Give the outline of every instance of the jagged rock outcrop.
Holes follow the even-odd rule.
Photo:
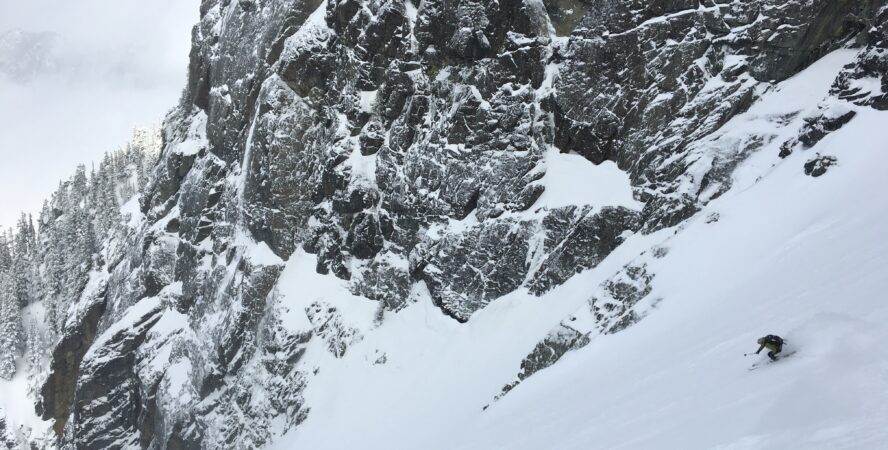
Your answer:
[[[652,291],[654,275],[647,270],[646,257],[662,258],[669,252],[667,247],[658,246],[645,253],[636,261],[627,265],[599,285],[595,292],[580,309],[563,320],[548,333],[527,355],[520,363],[520,369],[515,380],[505,385],[493,401],[499,400],[526,379],[538,372],[553,365],[569,352],[580,349],[591,343],[594,336],[616,333],[635,324],[651,311],[662,299],[658,298],[648,299]]]
[[[71,413],[72,426],[67,432],[92,446],[107,448],[137,446],[143,437],[139,433],[141,425],[146,424],[141,384],[135,372],[135,361],[138,355],[137,351],[145,342],[148,330],[159,321],[162,314],[159,303],[155,307],[144,311],[133,311],[116,323],[114,327],[106,332],[107,340],[96,342],[81,363]]]
[[[53,355],[53,373],[43,390],[43,416],[53,419],[64,448],[255,448],[302,422],[311,412],[302,392],[322,368],[301,364],[312,345],[322,346],[324,357],[342,358],[363,333],[321,295],[294,293],[308,307],[290,308],[275,291],[290,259],[304,251],[317,256],[317,272],[346,280],[353,293],[379,302],[378,320],[407,306],[413,288],[425,288],[442,312],[462,322],[496,299],[521,288],[540,296],[584,270],[594,268],[635,232],[650,232],[679,224],[730,187],[732,170],[765,141],[762,136],[718,147],[705,140],[779,80],[789,77],[829,51],[849,43],[871,46],[836,86],[837,92],[859,103],[879,107],[881,93],[860,90],[854,80],[883,75],[884,24],[870,31],[885,15],[878,1],[621,1],[515,0],[486,1],[316,0],[252,1],[204,0],[193,38],[188,82],[181,104],[165,119],[163,153],[140,201],[142,218],[109,243],[112,260],[97,276],[103,280],[102,307],[77,316]],[[649,294],[653,276],[642,262],[626,267],[597,290],[579,323],[564,321],[521,363],[520,381],[590,341],[592,333],[613,333],[631,325],[656,303]],[[553,207],[535,207],[546,191],[550,149],[581,154],[591,164],[615,163],[627,176],[642,208],[595,203]]]
[[[315,337],[316,335],[325,342],[327,350],[338,358],[341,358],[351,344],[361,339],[361,335],[354,329],[343,323],[341,316],[333,306],[319,302],[316,302],[307,307],[305,313],[312,325]]]
[[[588,333],[583,333],[570,326],[570,324],[562,322],[545,337],[521,362],[517,379],[503,387],[501,393],[494,399],[496,400],[507,394],[524,380],[539,371],[553,365],[569,351],[576,350],[589,344],[591,340]]]
[[[534,293],[542,293],[582,270],[593,267],[622,242],[626,232],[635,232],[640,226],[639,213],[625,208],[606,208],[597,212],[591,208],[568,207],[548,212],[542,220],[500,220],[491,225],[480,225],[458,233],[449,233],[437,240],[420,245],[414,254],[415,264],[421,266],[414,269],[427,284],[433,297],[444,311],[461,321],[468,320],[471,314],[493,300],[526,284]]]
[[[816,157],[809,160],[804,164],[804,170],[805,174],[815,178],[824,175],[830,167],[837,165],[837,157],[826,155],[817,155]]]
[[[878,110],[888,110],[888,8],[883,6],[879,11],[872,28],[868,30],[866,41],[867,45],[864,51],[859,54],[855,63],[846,67],[834,83],[831,93],[840,99],[850,101],[861,106],[869,106]]]
[[[106,303],[102,298],[90,305],[85,311],[64,334],[61,340],[54,348],[50,375],[41,390],[37,411],[44,419],[54,419],[53,429],[58,434],[62,433],[71,413],[70,409],[76,392],[76,384],[79,377],[81,363],[83,359],[96,337],[98,324],[105,311]]]
[[[856,112],[842,106],[834,106],[822,108],[818,115],[804,119],[805,123],[798,136],[786,142],[781,146],[780,157],[784,158],[790,155],[797,146],[806,149],[813,147],[829,134],[840,129],[849,122],[856,116]]]
[[[641,313],[634,310],[634,306],[651,293],[651,283],[654,277],[646,269],[646,265],[628,265],[614,277],[606,281],[601,287],[602,293],[601,297],[596,296],[591,298],[588,303],[589,308],[595,320],[597,329],[603,334],[615,333],[637,322],[641,317]],[[656,248],[653,253],[655,257],[662,248]]]

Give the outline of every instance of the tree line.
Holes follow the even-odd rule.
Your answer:
[[[84,165],[78,166],[73,176],[61,182],[58,188],[44,204],[36,220],[31,215],[22,213],[16,224],[6,231],[0,230],[0,379],[12,379],[19,369],[17,360],[33,368],[39,365],[64,327],[69,307],[76,302],[93,272],[103,270],[105,263],[100,255],[103,243],[124,226],[121,207],[141,193],[146,184],[160,147],[160,134],[158,129],[136,129],[130,143],[118,150],[106,153],[100,163],[89,170]]]

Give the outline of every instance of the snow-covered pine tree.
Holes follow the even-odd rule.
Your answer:
[[[17,224],[17,228],[13,240],[13,250],[10,271],[15,297],[20,307],[24,307],[31,303],[34,299],[31,292],[32,282],[31,278],[32,272],[32,266],[31,262],[36,240],[34,228],[30,217],[23,212]]]
[[[7,272],[12,264],[12,256],[9,241],[4,231],[0,230],[0,273]]]
[[[4,410],[0,407],[0,448],[4,447],[10,449],[18,448],[18,443],[12,430],[9,429],[9,425],[6,419],[6,414]]]
[[[26,232],[33,251],[29,255],[30,273],[32,302],[36,299],[42,299],[46,310],[46,320],[52,333],[60,332],[69,305],[74,302],[89,278],[90,271],[100,269],[103,263],[99,255],[103,243],[121,229],[121,206],[143,190],[149,176],[148,171],[158,154],[161,142],[159,129],[136,129],[131,143],[123,148],[106,154],[96,168],[88,171],[86,166],[80,165],[72,178],[61,183],[49,201],[44,204],[38,219],[39,233]]]
[[[11,275],[7,272],[0,274],[0,378],[9,380],[13,378],[17,370],[16,365],[16,358],[21,355],[24,345],[20,310],[16,296],[14,284]]]
[[[45,331],[35,318],[29,319],[25,328],[27,353],[26,354],[29,370],[33,371],[41,365],[43,360],[47,357],[50,348],[51,342]]]

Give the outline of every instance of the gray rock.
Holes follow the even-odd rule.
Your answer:
[[[597,328],[604,334],[610,334],[618,332],[630,326],[640,320],[641,314],[632,309],[638,302],[648,296],[652,289],[651,282],[655,276],[647,271],[646,265],[627,265],[620,273],[603,283],[601,295],[592,297],[587,303],[597,324]]]
[[[362,337],[357,330],[344,324],[340,314],[334,306],[321,302],[313,302],[306,310],[306,314],[310,321],[314,330],[314,334],[324,340],[329,351],[338,358],[343,357],[350,344],[362,340]]]
[[[161,311],[156,308],[135,319],[131,327],[125,328],[92,347],[88,355],[81,364],[76,391],[71,409],[70,434],[80,437],[74,447],[81,449],[121,448],[138,445],[140,440],[146,444],[150,442],[152,437],[143,426],[152,423],[145,418],[154,413],[150,405],[151,387],[147,385],[148,395],[144,396],[143,387],[135,372],[136,350],[145,341],[148,330],[160,319]]]
[[[879,110],[888,110],[888,10],[883,6],[876,17],[874,25],[868,28],[866,22],[858,21],[859,25],[865,32],[866,46],[865,51],[861,52],[854,63],[845,68],[837,78],[831,90],[831,94],[861,106],[869,106]],[[877,91],[872,86],[881,86]]]
[[[544,219],[542,224],[546,237],[543,250],[547,256],[543,260],[539,268],[527,284],[531,292],[540,295],[553,287],[561,284],[577,273],[596,266],[612,251],[622,244],[626,236],[638,230],[641,225],[641,217],[639,213],[623,207],[615,208],[607,207],[597,211],[584,210],[572,207],[554,211]]]
[[[617,273],[599,286],[595,295],[579,310],[562,321],[547,334],[522,361],[516,379],[504,386],[499,394],[495,396],[494,401],[498,401],[529,377],[557,363],[565,354],[582,348],[591,343],[596,335],[616,333],[625,329],[637,322],[648,313],[648,308],[639,308],[637,304],[651,293],[654,275],[648,272],[646,263],[636,262],[624,267]],[[667,255],[656,256],[657,250],[665,248],[657,246],[652,253],[654,258],[661,258]],[[650,303],[649,308],[655,307],[660,300],[658,299]]]
[[[54,420],[53,428],[57,435],[61,435],[67,424],[77,390],[77,383],[83,358],[95,339],[99,321],[105,311],[106,303],[103,299],[92,304],[81,317],[77,326],[68,329],[53,350],[50,373],[40,392],[40,398],[36,408],[38,414],[45,420]]]
[[[828,134],[832,132],[836,131],[849,122],[856,116],[856,111],[850,110],[845,112],[831,115],[827,114],[814,118],[806,120],[804,127],[798,139],[802,144],[809,148],[814,146]]]
[[[516,387],[524,380],[539,371],[553,365],[568,352],[581,348],[589,344],[591,340],[588,333],[583,333],[573,328],[569,324],[561,323],[553,330],[522,360],[517,380],[504,386],[501,392],[496,399],[500,398]]]
[[[816,157],[809,160],[804,164],[804,170],[805,174],[815,178],[824,175],[830,167],[837,165],[837,158],[833,156],[818,154]]]

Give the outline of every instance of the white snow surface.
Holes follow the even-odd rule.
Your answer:
[[[123,204],[120,209],[123,218],[128,227],[133,228],[137,228],[144,220],[144,214],[142,214],[140,204],[141,194],[137,194]]]
[[[783,161],[776,156],[784,137],[799,129],[803,115],[816,111],[832,80],[852,53],[841,50],[766,95],[750,111],[734,119],[720,135],[777,134],[735,171],[734,187],[681,226],[645,236],[632,236],[595,269],[583,272],[539,299],[520,290],[495,301],[461,325],[441,314],[422,289],[414,292],[412,305],[376,325],[371,322],[376,303],[349,294],[345,282],[314,274],[314,257],[298,252],[288,262],[279,287],[286,325],[300,330],[310,326],[302,311],[319,299],[339,309],[344,323],[363,335],[337,360],[314,338],[302,364],[320,369],[309,381],[305,396],[310,412],[304,424],[277,437],[270,448],[348,449],[849,449],[884,448],[888,433],[888,304],[884,300],[884,281],[888,279],[888,240],[884,236],[888,205],[882,196],[888,189],[884,168],[888,166],[888,113],[842,104],[859,112],[856,118],[809,150],[798,150]],[[650,298],[663,298],[646,318],[623,332],[594,338],[587,347],[568,353],[556,364],[531,376],[499,401],[492,401],[504,385],[516,379],[520,362],[553,327],[583,306],[601,282],[654,245],[669,249],[665,257],[646,259],[655,278]],[[743,356],[757,349],[757,337],[779,333],[796,355],[753,371],[747,369],[766,355]],[[593,172],[570,155],[549,155],[547,182],[558,183],[561,170],[568,180],[578,180]],[[802,165],[817,153],[837,156],[839,165],[817,179],[804,175]],[[630,204],[618,179],[601,187],[616,203]],[[798,111],[797,117],[769,130],[761,119]],[[569,201],[548,183],[549,202]],[[608,167],[597,167],[594,174],[607,178]]]
[[[31,398],[29,398],[29,384],[27,370],[19,370],[12,380],[0,380],[0,413],[4,414],[11,431],[16,432],[38,428],[47,427],[48,423],[43,423],[31,406],[33,404]],[[20,360],[17,364],[20,368],[24,366],[24,362]]]
[[[207,114],[200,110],[194,117],[190,125],[185,139],[171,146],[173,152],[186,156],[190,156],[198,154],[201,150],[207,148],[209,142],[206,136]]]
[[[640,211],[644,205],[634,199],[628,174],[620,170],[614,162],[608,160],[596,166],[578,153],[561,153],[556,147],[551,147],[546,154],[546,174],[541,181],[546,189],[534,205],[533,209],[544,207],[552,209],[572,205],[621,206]]]
[[[9,431],[14,435],[24,439],[44,433],[49,429],[51,422],[43,421],[37,414],[33,406],[33,401],[35,384],[32,378],[33,374],[29,373],[25,358],[18,358],[17,363],[18,371],[12,380],[0,380],[0,416],[5,417]],[[27,326],[33,324],[39,327],[43,322],[45,311],[42,303],[34,303],[22,310],[22,316]]]

